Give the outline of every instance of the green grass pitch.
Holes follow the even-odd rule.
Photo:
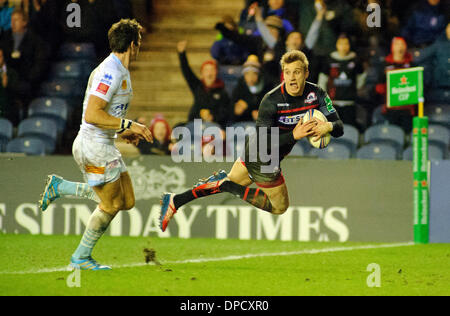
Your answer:
[[[63,270],[80,240],[80,236],[56,236],[0,235],[0,295],[131,295],[186,296],[266,296],[339,295],[450,295],[450,245],[401,245],[397,247],[388,247],[382,244],[344,243],[309,243],[270,241],[243,241],[235,240],[134,238],[128,237],[103,237],[94,251],[94,256],[100,263],[113,265],[114,271],[102,272],[81,271],[79,287],[68,287],[66,280],[71,273]],[[366,271],[371,263],[379,264],[381,287],[368,288],[367,281],[373,271]],[[162,264],[145,264],[144,248],[156,250],[156,259]]]

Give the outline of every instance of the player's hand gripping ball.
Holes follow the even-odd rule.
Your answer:
[[[311,145],[316,148],[321,149],[322,149],[326,148],[329,144],[331,140],[331,135],[328,133],[317,140],[316,139],[317,137],[313,135],[314,136],[309,136],[308,139]],[[307,112],[303,118],[303,122],[307,122],[311,120],[316,119],[323,122],[328,122],[328,121],[324,114],[321,112],[317,110],[312,109]]]

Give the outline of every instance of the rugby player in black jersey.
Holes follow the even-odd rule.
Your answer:
[[[161,201],[161,211],[160,222],[162,231],[166,230],[168,224],[179,208],[193,200],[215,194],[227,192],[239,197],[243,200],[262,210],[278,215],[284,214],[289,206],[289,199],[288,190],[281,170],[280,163],[290,152],[298,140],[311,135],[317,140],[329,133],[335,138],[343,136],[343,124],[330,99],[326,92],[316,85],[306,81],[309,75],[309,62],[304,53],[295,50],[287,53],[281,58],[281,65],[285,81],[265,96],[260,105],[258,119],[256,125],[259,131],[255,137],[246,138],[246,154],[236,161],[230,173],[223,171],[217,173],[197,184],[193,189],[177,195],[169,193],[164,194]],[[310,109],[316,109],[322,112],[329,122],[323,122],[316,119],[303,123],[303,117]],[[268,152],[263,153],[260,140],[262,132],[267,132],[267,142],[265,150],[278,155],[275,163],[262,159]],[[251,152],[252,148],[257,148],[257,155],[253,155],[253,160]],[[277,137],[275,144],[271,143],[271,137]],[[277,133],[273,133],[273,127],[278,127]],[[254,182],[258,188],[249,188]]]

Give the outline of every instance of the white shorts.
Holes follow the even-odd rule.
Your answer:
[[[80,132],[74,142],[73,147],[73,156],[80,169],[83,174],[86,181],[92,187],[100,186],[108,183],[112,183],[116,181],[120,178],[121,174],[127,171],[125,164],[119,151],[114,144],[114,140],[107,139],[93,138]]]

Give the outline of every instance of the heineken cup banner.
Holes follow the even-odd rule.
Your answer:
[[[231,169],[233,163],[176,163],[169,157],[146,156],[126,161],[136,194],[136,206],[132,211],[119,213],[106,233],[113,236],[133,236],[143,238],[205,238],[254,240],[315,241],[405,242],[413,240],[413,190],[406,183],[413,181],[411,161],[328,161],[312,159],[288,158],[282,162],[283,173],[286,179],[290,198],[290,207],[283,216],[275,216],[257,209],[228,193],[221,194],[193,201],[178,212],[164,234],[159,230],[160,196],[165,192],[181,193],[191,188],[201,178],[207,177],[215,171]],[[68,180],[83,181],[80,171],[71,157],[50,157],[0,158],[0,234],[81,235],[95,206],[95,202],[81,199],[67,198],[58,199],[42,214],[37,204],[48,174],[57,174]]]
[[[417,68],[412,68],[390,71],[387,74],[387,85],[388,89],[387,96],[387,106],[392,107],[417,104],[421,101],[423,101],[423,67],[415,67]]]

